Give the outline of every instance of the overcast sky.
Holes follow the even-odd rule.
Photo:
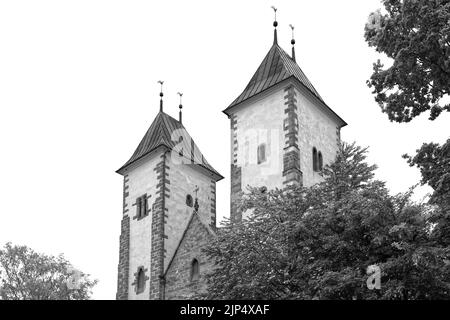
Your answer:
[[[100,280],[94,291],[94,299],[115,299],[123,184],[122,177],[115,172],[131,155],[159,110],[159,80],[165,80],[165,111],[176,118],[178,110],[178,90],[184,93],[183,122],[207,159],[226,178],[217,185],[218,217],[229,216],[229,174],[230,168],[229,121],[222,112],[242,91],[269,49],[273,40],[271,4],[278,7],[278,43],[290,53],[290,23],[295,26],[297,62],[329,106],[349,124],[342,131],[342,139],[370,147],[369,161],[378,165],[377,178],[385,180],[393,193],[403,191],[420,180],[418,169],[408,167],[401,154],[414,152],[423,142],[444,142],[449,135],[449,114],[444,115],[434,122],[428,121],[426,115],[408,124],[390,123],[374,101],[371,91],[365,83],[378,56],[364,41],[363,30],[368,14],[381,6],[379,0],[327,1],[115,1],[111,0],[99,1],[16,1],[0,1],[0,166],[3,172],[0,187],[0,246],[9,240],[49,254],[63,253],[76,267]],[[421,197],[429,190],[421,187],[416,197]]]

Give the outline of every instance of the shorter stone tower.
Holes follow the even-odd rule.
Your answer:
[[[181,109],[179,121],[162,111],[162,93],[160,111],[131,157],[117,172],[123,176],[123,215],[121,227],[118,279],[117,299],[159,299],[188,297],[196,287],[195,278],[199,268],[204,268],[209,264],[199,251],[191,250],[186,251],[192,243],[191,237],[195,237],[198,243],[206,242],[209,236],[214,233],[216,222],[216,182],[223,178],[205,159],[181,122]],[[184,287],[182,279],[189,279]],[[192,278],[189,274],[195,269]]]

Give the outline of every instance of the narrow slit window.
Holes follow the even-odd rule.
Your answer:
[[[145,273],[143,269],[144,268],[140,268],[138,272],[137,279],[137,284],[136,291],[138,294],[144,291],[145,287],[146,277],[145,278]]]
[[[322,171],[323,167],[323,159],[322,154],[319,150],[318,155],[318,170],[321,171]]]
[[[312,153],[313,163],[313,170],[314,172],[318,171],[318,157],[317,150],[314,146],[313,149]]]
[[[145,195],[144,194],[141,198],[141,206],[140,217],[142,218],[146,216],[147,212],[147,196]]]
[[[193,199],[191,195],[189,193],[186,197],[186,204],[187,206],[192,207],[193,205]]]
[[[142,208],[142,197],[138,197],[136,200],[136,214],[137,218],[141,218]]]
[[[263,143],[258,146],[257,153],[257,163],[260,164],[266,161],[266,144]]]
[[[200,273],[199,267],[199,263],[197,259],[193,259],[191,265],[191,271],[190,280],[193,281],[197,281],[199,279]]]

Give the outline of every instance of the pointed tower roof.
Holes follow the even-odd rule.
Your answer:
[[[126,168],[161,146],[164,146],[172,150],[181,142],[172,141],[172,133],[178,129],[183,129],[187,131],[181,123],[162,111],[160,111],[157,115],[136,149],[130,159],[119,169],[115,172],[122,174]],[[193,140],[189,146],[189,141],[183,141],[184,146],[183,150],[195,150],[198,152],[191,152],[191,154],[185,157],[191,160],[193,164],[198,165],[204,168],[214,175],[217,181],[223,179],[223,176],[219,173],[209,164],[201,153]]]
[[[295,56],[291,57],[278,45],[276,29],[276,20],[274,23],[274,43],[242,93],[223,111],[226,115],[230,115],[230,110],[236,106],[289,78],[295,79],[308,91],[323,104],[323,106],[336,116],[341,124],[342,127],[348,124],[328,106],[317,91],[296,62]]]
[[[224,110],[225,114],[231,108],[286,79],[290,77],[294,77],[312,93],[316,97],[321,101],[324,102],[322,98],[301,69],[293,59],[275,42],[263,60],[243,92],[230,104],[228,108]]]

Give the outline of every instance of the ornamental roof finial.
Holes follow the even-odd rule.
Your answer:
[[[278,23],[276,19],[276,16],[277,8],[273,6],[270,7],[274,10],[274,20],[273,24],[274,28],[274,44],[277,44],[277,29],[276,29],[278,25]]]
[[[163,112],[163,95],[164,97],[163,90],[163,85],[164,81],[159,80],[158,82],[161,86],[160,97],[160,112]]]
[[[295,54],[295,46],[294,31],[294,27],[291,23],[289,26],[290,26],[292,33],[292,37],[291,41],[292,47],[292,58],[294,62],[296,61]]]

